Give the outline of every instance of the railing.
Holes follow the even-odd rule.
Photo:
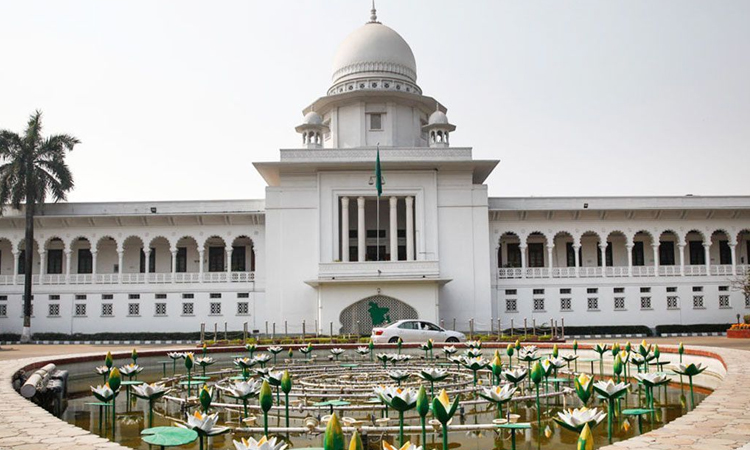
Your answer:
[[[255,281],[255,272],[204,272],[202,279],[200,273],[133,273],[113,274],[46,274],[42,275],[36,274],[32,276],[32,283],[36,285],[81,285],[100,284],[104,285],[117,284],[168,284],[179,283],[183,284],[192,283],[246,283]],[[25,277],[24,275],[0,275],[0,286],[15,285],[23,285]]]
[[[377,261],[355,262],[343,262],[319,263],[319,278],[378,278],[387,277],[391,278],[398,277],[439,277],[439,261],[419,260],[412,261]]]
[[[575,267],[531,268],[497,268],[498,279],[516,279],[527,278],[532,279],[549,278],[551,273],[551,278],[599,278],[604,276],[609,277],[657,277],[657,268],[653,266],[634,266],[629,269],[627,266],[610,266],[605,268],[599,267],[580,267],[577,274]],[[710,265],[710,276],[726,277],[747,275],[750,271],[750,265],[744,264],[735,266],[731,265]],[[658,276],[675,277],[682,276],[682,268],[678,265],[673,266],[658,266]],[[707,271],[705,265],[684,265],[684,276],[707,276]]]
[[[684,269],[685,269],[685,275],[688,276],[704,276],[707,274],[705,265],[686,265]]]
[[[529,278],[548,278],[549,276],[549,269],[547,268],[527,268],[526,271],[526,277]]]

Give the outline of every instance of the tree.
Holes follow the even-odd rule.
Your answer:
[[[0,206],[9,204],[19,211],[23,202],[25,211],[24,305],[24,320],[21,342],[29,342],[31,337],[30,323],[31,319],[32,276],[33,270],[34,218],[36,206],[43,206],[48,194],[55,202],[65,200],[67,192],[71,190],[74,184],[71,172],[65,161],[66,152],[72,150],[80,141],[73,136],[62,134],[46,137],[42,136],[42,112],[37,110],[29,119],[26,129],[22,135],[6,130],[0,130]]]
[[[750,271],[746,271],[748,272],[744,275],[737,276],[730,280],[731,285],[733,290],[742,292],[746,300],[750,298]],[[746,314],[745,318],[749,317]],[[744,321],[747,323],[747,320]]]

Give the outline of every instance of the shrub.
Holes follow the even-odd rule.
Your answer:
[[[718,332],[724,332],[731,327],[732,323],[724,323],[722,324],[692,324],[682,325],[678,324],[670,325],[658,325],[656,328],[656,333],[660,335],[666,333],[685,333]]]

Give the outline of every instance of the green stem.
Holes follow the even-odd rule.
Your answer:
[[[400,446],[403,447],[404,443],[404,434],[403,430],[404,422],[404,412],[400,410],[399,413],[399,436]]]
[[[421,427],[422,447],[426,447],[426,428],[425,424],[426,418],[423,416],[420,418],[421,426]]]
[[[442,438],[443,442],[443,450],[449,450],[448,439],[448,427],[447,422],[442,424],[443,430],[442,429],[443,434]]]
[[[610,397],[608,400],[608,410],[609,408],[608,417],[608,437],[609,443],[612,443],[613,427],[614,404],[614,400]]]
[[[537,383],[536,388],[536,398],[537,414],[538,428],[541,429],[541,410],[540,405],[539,390],[539,386]]]
[[[116,394],[113,398],[112,403],[112,432],[113,442],[115,439],[115,435],[116,415]]]
[[[694,396],[693,384],[692,380],[692,376],[689,376],[689,381],[691,397],[691,409],[692,411],[695,407]]]
[[[243,397],[243,404],[244,418],[247,418],[248,416],[247,403],[247,397]]]
[[[153,404],[154,400],[153,399],[149,399],[149,426],[150,428],[153,427]]]
[[[268,416],[267,412],[264,411],[264,435],[267,436],[268,436]]]
[[[288,393],[285,393],[285,424],[286,428],[289,428],[289,403],[288,399],[289,397]]]

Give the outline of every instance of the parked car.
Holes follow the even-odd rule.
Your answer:
[[[404,343],[421,343],[431,339],[435,342],[441,342],[456,343],[466,341],[466,336],[462,333],[444,329],[430,322],[419,320],[400,320],[386,326],[373,328],[371,338],[374,343],[396,343],[400,337]]]

